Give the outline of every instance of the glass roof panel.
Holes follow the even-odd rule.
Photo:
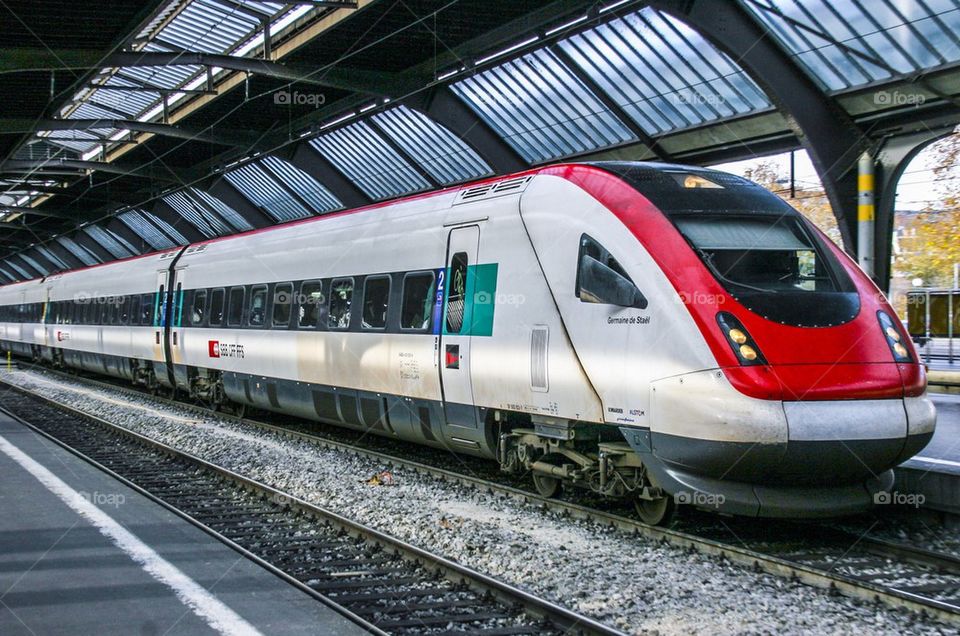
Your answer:
[[[739,0],[782,44],[823,88],[833,91],[846,90],[877,81],[928,71],[960,61],[960,5],[954,0],[870,0]]]
[[[451,88],[461,98],[529,162],[539,163],[637,140],[631,131],[549,50],[538,50],[453,84]]]
[[[421,113],[401,105],[376,115],[372,119],[375,124],[438,182],[445,185],[471,180],[490,174],[492,170],[474,150],[444,127]]]
[[[238,7],[220,3],[213,0],[193,0],[168,24],[158,32],[156,37],[163,42],[172,44],[185,50],[215,53],[226,53],[251,32],[259,28],[260,24],[259,20],[241,11]]]
[[[224,177],[246,198],[266,211],[277,223],[311,216],[311,211],[290,192],[281,185],[258,164],[248,164],[225,173]]]
[[[265,156],[260,162],[262,166],[274,175],[289,188],[294,190],[302,199],[312,207],[315,213],[320,214],[343,208],[343,203],[318,181],[304,171],[289,163],[277,157],[271,156]]]
[[[11,259],[8,259],[4,262],[10,267],[18,274],[17,278],[21,280],[28,280],[34,278],[34,275],[28,273],[26,269]]]
[[[169,249],[178,245],[185,245],[188,241],[178,231],[165,221],[148,212],[140,210],[131,210],[122,214],[118,218],[155,250]]]
[[[69,269],[69,265],[59,256],[49,248],[43,245],[36,246],[37,251],[49,261],[55,265],[58,270],[65,270]]]
[[[363,120],[343,128],[323,135],[310,141],[310,145],[323,155],[333,166],[342,172],[372,199],[383,199],[400,196],[428,188],[430,184]]]
[[[642,128],[652,136],[771,107],[770,102],[759,88],[733,61],[680,21],[652,9],[646,8],[561,41],[559,46]]]
[[[245,218],[224,202],[202,190],[194,188],[190,188],[189,193],[195,202],[206,206],[226,221],[228,225],[232,228],[229,233],[246,231],[254,229],[252,225],[248,223]]]
[[[115,258],[126,258],[135,255],[136,251],[131,245],[115,234],[107,229],[99,226],[89,226],[82,230],[89,235],[91,239],[95,241]]]
[[[165,196],[162,200],[171,207],[186,220],[194,226],[207,238],[212,238],[232,233],[232,229],[217,214],[191,198],[185,190]]]
[[[87,249],[69,237],[62,236],[55,239],[59,243],[86,266],[90,266],[100,263],[99,258]]]
[[[15,276],[7,270],[0,266],[0,274],[5,280],[5,282],[13,282],[17,280],[17,277]]]
[[[36,259],[29,255],[24,253],[20,253],[19,257],[35,270],[39,272],[42,276],[46,276],[50,273],[48,268],[37,261]]]

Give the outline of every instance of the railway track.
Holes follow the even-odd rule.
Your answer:
[[[516,485],[506,476],[498,477],[494,471],[480,471],[482,476],[463,474],[460,460],[444,466],[435,465],[429,449],[420,449],[419,461],[314,433],[306,424],[284,425],[214,412],[205,408],[165,398],[153,398],[165,403],[206,415],[223,417],[279,435],[370,458],[389,466],[402,467],[445,480],[524,501],[577,518],[603,523],[659,541],[720,558],[763,572],[791,579],[848,596],[921,613],[955,625],[960,624],[960,557],[846,532],[827,525],[747,521],[743,522],[707,515],[681,530],[648,526],[618,511],[603,510],[591,505],[559,499],[548,499]],[[144,397],[143,391],[106,382],[82,378],[84,384]]]
[[[375,634],[549,634],[619,635],[623,633],[417,547],[286,494],[278,490],[104,420],[8,384],[15,390],[4,393],[1,406],[8,414],[188,520],[251,559]]]

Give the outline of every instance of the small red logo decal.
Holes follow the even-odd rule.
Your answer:
[[[209,357],[214,358],[220,358],[219,345],[219,341],[214,340],[210,340],[208,343],[208,351]]]

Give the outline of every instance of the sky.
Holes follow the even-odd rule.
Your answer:
[[[934,156],[929,147],[920,153],[908,166],[898,185],[896,206],[896,210],[916,210],[925,208],[928,204],[935,205],[937,201],[936,192],[932,185],[934,176],[931,170]],[[783,175],[789,175],[789,152],[777,155],[715,165],[717,169],[743,176],[745,171],[763,161],[774,161]],[[800,150],[795,153],[795,176],[798,188],[811,187],[819,187],[820,181],[806,151]]]

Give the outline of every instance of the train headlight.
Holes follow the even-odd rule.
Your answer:
[[[729,344],[737,357],[741,365],[762,365],[767,363],[757,345],[752,339],[748,332],[735,316],[727,312],[718,312],[717,317],[718,323],[725,335]]]
[[[729,330],[728,335],[733,342],[739,344],[743,344],[747,342],[747,337],[745,333],[739,329],[734,328]]]
[[[898,362],[912,362],[912,357],[910,351],[902,344],[903,337],[901,332],[897,327],[893,318],[882,310],[877,312],[878,319],[881,327],[894,358]]]

